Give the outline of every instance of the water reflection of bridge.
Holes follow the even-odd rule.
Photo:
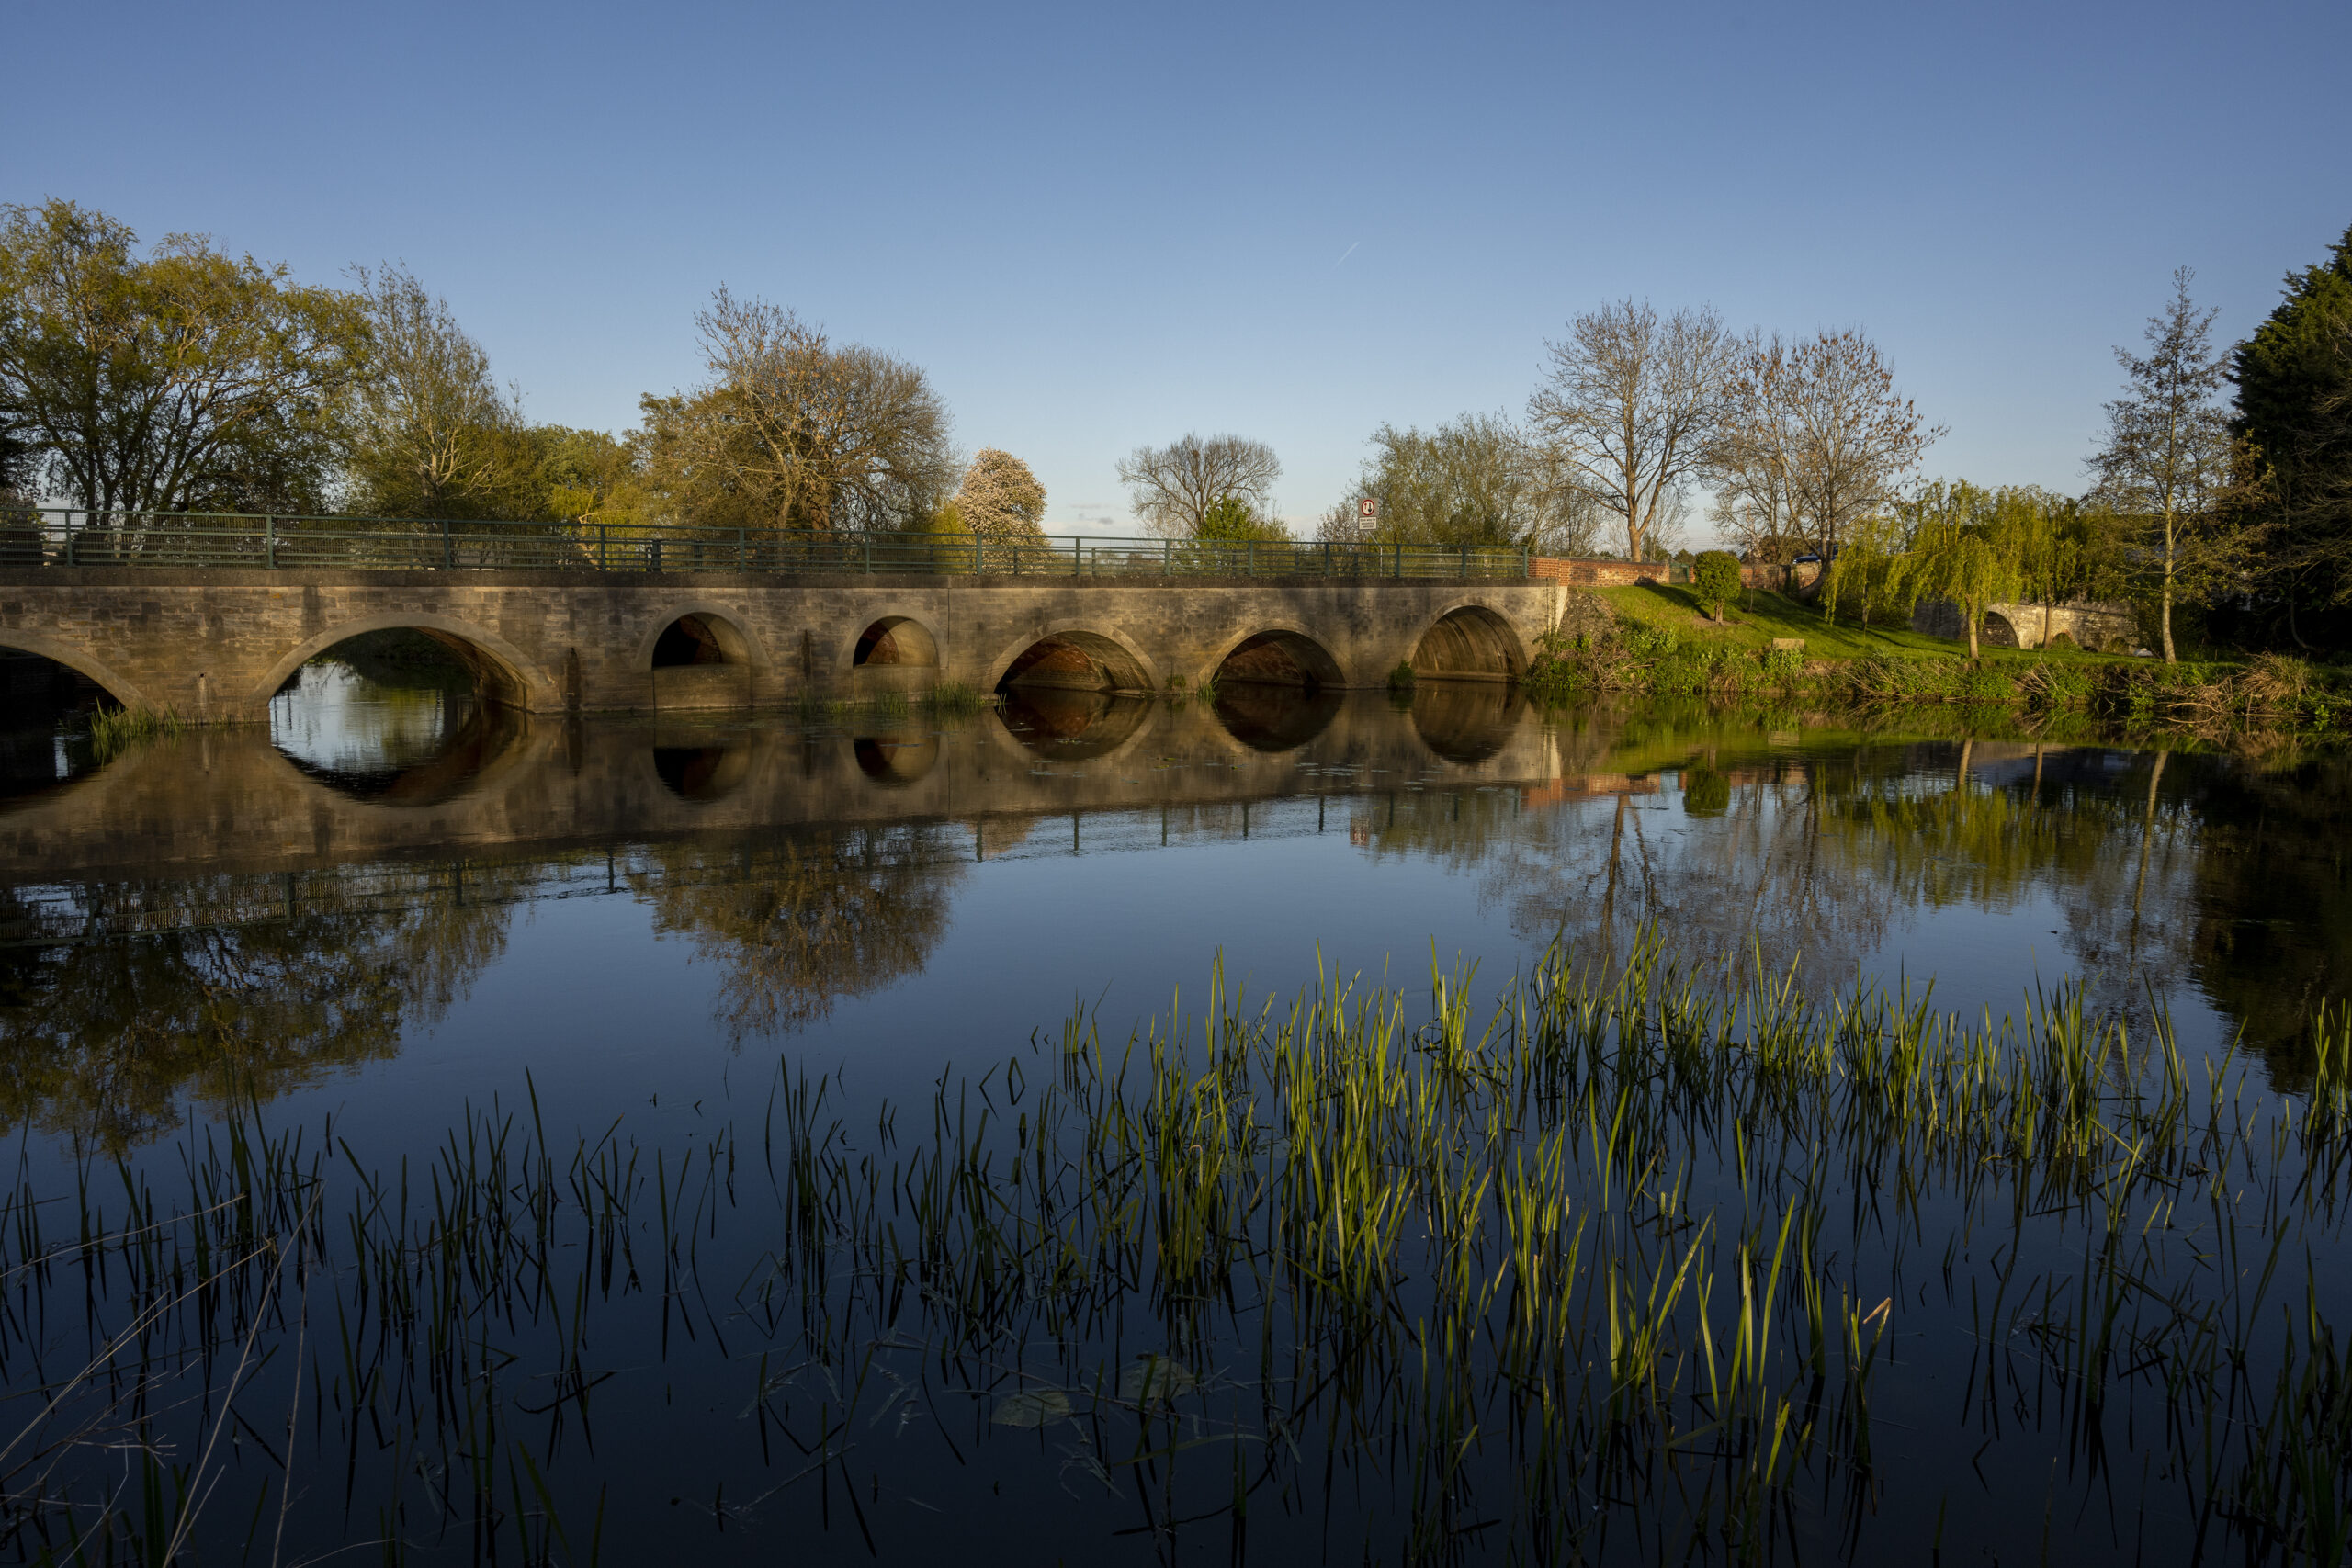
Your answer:
[[[1541,784],[1561,773],[1555,740],[1505,687],[1460,684],[1429,688],[1410,701],[1410,724],[1397,724],[1386,699],[1245,690],[1216,704],[1179,706],[1080,693],[1035,693],[1005,711],[944,724],[920,718],[823,730],[708,719],[548,723],[494,709],[480,716],[436,756],[379,779],[306,772],[255,731],[198,732],[145,746],[90,774],[0,805],[0,886],[155,874],[250,875],[391,859],[420,859],[816,825],[1055,817],[1217,807],[1291,795],[1335,795],[1443,784]]]

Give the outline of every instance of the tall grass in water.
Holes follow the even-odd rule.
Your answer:
[[[2352,1017],[2322,1010],[2308,1098],[2263,1099],[2239,1069],[2092,1020],[2065,990],[1976,1027],[1872,988],[1816,1000],[1758,965],[1686,968],[1648,939],[1603,968],[1556,951],[1482,1013],[1467,976],[1433,972],[1426,1011],[1392,992],[1319,984],[1283,1009],[1250,1004],[1214,976],[1203,1008],[1117,1040],[1083,1013],[1021,1052],[937,1080],[926,1104],[854,1110],[842,1079],[780,1072],[757,1125],[667,1136],[548,1136],[536,1106],[468,1114],[432,1159],[377,1169],[336,1131],[262,1133],[257,1114],[188,1143],[169,1198],[136,1173],[87,1167],[62,1200],[24,1180],[0,1205],[0,1365],[17,1413],[0,1439],[0,1546],[58,1561],[277,1560],[276,1544],[375,1540],[387,1560],[639,1561],[657,1553],[773,1551],[776,1529],[835,1529],[856,1551],[932,1551],[1004,1485],[1037,1529],[1091,1530],[1091,1548],[1382,1561],[1974,1557],[2062,1518],[2119,1557],[2336,1561],[2346,1540],[2346,1353],[2322,1298],[2351,1132]],[[2048,1506],[1984,1505],[1995,1483]]]
[[[102,708],[90,715],[89,732],[93,752],[101,762],[155,739],[175,737],[183,731],[183,724],[176,712],[141,707]]]

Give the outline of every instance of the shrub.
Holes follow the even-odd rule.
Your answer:
[[[1710,768],[1686,770],[1681,776],[1683,810],[1690,816],[1720,816],[1728,808],[1730,802],[1730,786],[1726,774]]]
[[[1692,569],[1691,584],[1694,594],[1715,619],[1722,619],[1724,605],[1741,588],[1739,562],[1727,551],[1709,550],[1698,556]]]
[[[2079,646],[2069,632],[2060,631],[2052,636],[2045,646],[2052,650],[2075,651]]]
[[[1415,684],[1415,672],[1409,660],[1401,660],[1387,675],[1387,684],[1391,690],[1410,690]]]

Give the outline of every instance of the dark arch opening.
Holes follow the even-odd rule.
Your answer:
[[[881,618],[865,628],[857,640],[853,660],[854,665],[897,665],[935,667],[938,663],[937,644],[932,634],[922,625],[909,618],[893,616]]]
[[[748,661],[742,638],[733,626],[719,617],[691,614],[679,617],[663,629],[654,645],[650,665],[656,669],[710,664],[741,664]]]
[[[458,795],[515,739],[524,728],[520,684],[497,660],[458,636],[432,628],[394,627],[358,633],[316,654],[291,673],[270,701],[271,742],[300,769],[345,794],[390,804],[428,805]]]
[[[1505,620],[1494,611],[1479,606],[1465,606],[1448,613],[1423,633],[1410,660],[1417,680],[1510,681],[1523,673],[1527,663],[1518,636]]]
[[[0,647],[0,798],[40,791],[86,772],[99,761],[90,743],[89,720],[97,713],[122,705],[103,686],[68,665],[28,651]]]
[[[1247,638],[1227,654],[1214,675],[1219,685],[1231,682],[1292,687],[1312,693],[1344,683],[1337,662],[1318,643],[1296,632],[1270,630]]]
[[[998,682],[999,692],[1026,688],[1152,695],[1151,678],[1135,657],[1110,637],[1086,631],[1069,631],[1042,637],[1015,656]]]
[[[2007,616],[1988,610],[1984,617],[1980,638],[1983,646],[2015,649],[2021,646],[2017,628]]]

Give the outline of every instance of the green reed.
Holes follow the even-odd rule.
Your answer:
[[[1759,963],[1684,965],[1649,932],[1604,964],[1557,949],[1482,1010],[1470,976],[1432,969],[1425,1017],[1395,992],[1322,980],[1284,1007],[1251,1002],[1214,972],[1204,1000],[1118,1040],[1085,1012],[979,1072],[942,1073],[926,1105],[854,1110],[843,1078],[784,1069],[753,1133],[549,1134],[537,1104],[468,1111],[433,1153],[379,1168],[333,1127],[266,1131],[258,1107],[184,1144],[175,1176],[85,1162],[70,1194],[0,1190],[0,1369],[17,1412],[0,1437],[0,1546],[41,1562],[279,1561],[282,1540],[371,1539],[387,1561],[500,1548],[527,1562],[592,1562],[616,1530],[644,1528],[642,1390],[699,1381],[741,1411],[710,1517],[812,1508],[887,1550],[883,1476],[848,1456],[885,1417],[965,1429],[1001,1471],[1037,1461],[1021,1433],[1064,1431],[1079,1469],[1194,1533],[1329,1506],[1336,1474],[1387,1498],[1354,1554],[1414,1562],[1479,1551],[1527,1561],[1768,1556],[1806,1529],[1886,1530],[1874,1499],[1906,1478],[1883,1456],[1887,1391],[1942,1333],[1968,1422],[2123,1474],[2112,1453],[2144,1450],[2143,1499],[2252,1560],[2339,1562],[2352,1535],[2346,1355],[2319,1294],[2345,1156],[2352,1014],[2314,1014],[2315,1088],[2302,1100],[2259,1096],[2233,1058],[2191,1066],[2165,1020],[2137,1037],[2062,988],[1975,1025],[1869,986],[1818,999]],[[1900,1404],[1899,1427],[1954,1418],[1941,1396]]]
[[[89,715],[88,727],[93,753],[102,762],[153,739],[178,737],[186,727],[176,712],[142,707],[100,707]]]

